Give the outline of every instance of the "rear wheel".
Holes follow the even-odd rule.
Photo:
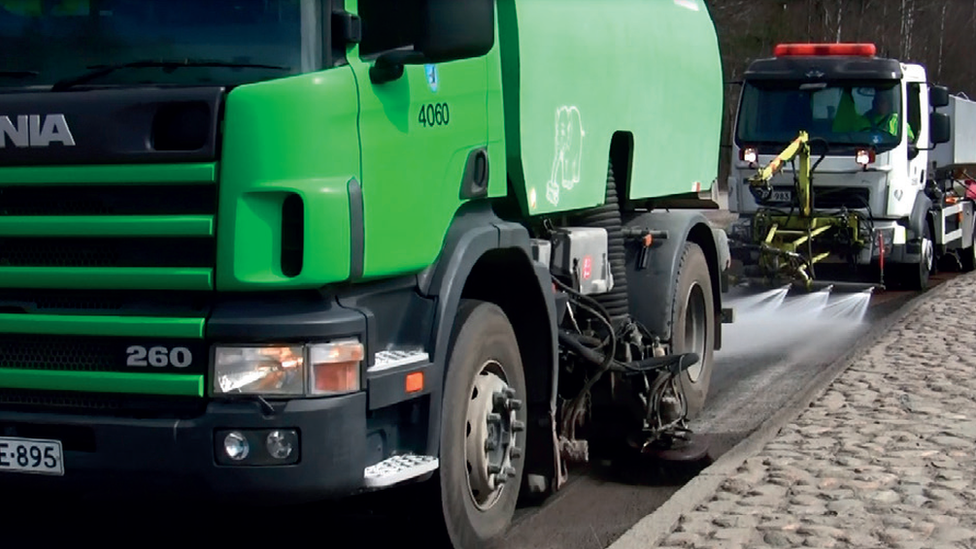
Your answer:
[[[692,242],[687,242],[679,267],[672,311],[672,329],[673,353],[677,354],[693,352],[699,356],[699,362],[680,374],[679,381],[688,403],[688,418],[692,419],[698,416],[704,407],[709,387],[713,366],[714,342],[714,324],[715,316],[711,278],[706,257],[700,246]]]
[[[462,302],[458,315],[445,379],[440,443],[441,459],[438,480],[445,533],[454,547],[473,548],[488,547],[505,533],[513,516],[523,475],[522,451],[526,446],[526,408],[523,404],[526,393],[524,374],[515,334],[504,312],[494,304],[468,300]]]
[[[903,281],[909,290],[920,291],[927,289],[930,275],[934,268],[934,247],[931,235],[931,230],[928,223],[926,222],[923,229],[923,234],[920,246],[920,258],[918,263],[914,264],[906,264],[901,266],[904,270],[904,276]]]

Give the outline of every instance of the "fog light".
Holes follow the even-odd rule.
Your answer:
[[[289,457],[292,453],[294,447],[292,442],[294,437],[285,432],[276,430],[269,433],[266,440],[266,447],[269,454],[276,459],[283,460]]]
[[[245,437],[240,432],[231,432],[224,438],[224,451],[229,458],[235,461],[240,461],[246,458],[249,453],[249,445]]]

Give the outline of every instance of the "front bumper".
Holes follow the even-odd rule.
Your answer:
[[[163,497],[168,495],[220,500],[245,496],[263,496],[255,501],[291,503],[340,497],[357,491],[363,484],[365,462],[366,414],[367,399],[364,392],[342,397],[290,401],[277,405],[275,415],[265,415],[257,401],[208,404],[206,413],[195,419],[141,419],[59,414],[0,412],[0,436],[61,440],[63,450],[64,476],[48,476],[0,472],[0,491],[27,489],[33,494],[47,490],[110,497],[132,492]],[[299,438],[297,462],[290,465],[219,465],[216,454],[222,450],[222,438],[214,435],[227,430],[270,429],[296,429]],[[263,446],[254,445],[252,454],[268,451]]]
[[[862,266],[877,264],[882,257],[881,244],[884,243],[884,262],[889,263],[899,263],[917,261],[919,243],[906,240],[906,230],[895,220],[872,220],[872,233],[868,239],[869,245],[859,250],[854,256],[854,264]],[[728,229],[732,259],[746,265],[758,265],[760,258],[759,246],[752,241],[751,216],[742,216]],[[817,264],[848,264],[847,257],[832,256]]]

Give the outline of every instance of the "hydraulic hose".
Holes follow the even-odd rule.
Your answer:
[[[582,226],[605,229],[608,234],[608,258],[614,286],[609,293],[592,296],[609,314],[611,323],[616,327],[626,321],[630,314],[628,288],[625,266],[625,242],[622,227],[622,220],[612,163],[608,167],[605,204],[582,213],[577,220]]]

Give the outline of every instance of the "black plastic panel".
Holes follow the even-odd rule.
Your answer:
[[[746,80],[802,80],[819,81],[841,79],[885,80],[896,80],[901,78],[902,72],[899,62],[892,59],[852,57],[790,57],[763,59],[753,62],[748,68],[744,76]]]
[[[191,88],[176,88],[136,87],[123,89],[111,89],[56,93],[48,92],[0,94],[0,117],[6,117],[22,131],[22,116],[31,117],[43,124],[50,116],[63,115],[75,145],[68,146],[56,141],[44,147],[35,141],[26,147],[18,147],[9,136],[0,134],[4,142],[0,150],[0,166],[55,165],[89,165],[123,163],[213,162],[218,156],[217,136],[224,92],[223,87]]]
[[[118,338],[111,337],[0,334],[0,368],[51,371],[151,373],[174,374],[206,374],[209,365],[207,347],[203,340],[176,339],[152,337]],[[134,345],[150,348],[157,345],[169,348],[184,347],[192,354],[193,362],[188,367],[182,368],[167,367],[163,368],[127,366],[127,348]]]

